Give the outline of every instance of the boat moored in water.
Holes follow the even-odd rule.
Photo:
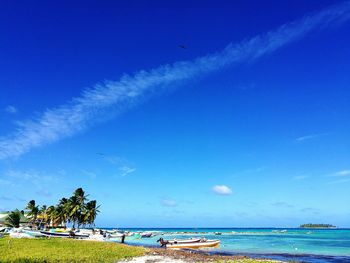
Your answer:
[[[191,239],[183,240],[178,240],[174,242],[167,241],[162,238],[161,238],[156,242],[160,242],[161,246],[163,247],[177,249],[198,249],[202,248],[215,247],[219,245],[220,244],[220,240],[208,240],[204,238],[198,239],[200,240],[194,239],[191,242]]]

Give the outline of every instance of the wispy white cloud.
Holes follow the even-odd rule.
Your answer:
[[[99,155],[105,160],[111,164],[117,166],[118,168],[119,173],[116,175],[119,177],[124,177],[136,171],[136,169],[132,163],[126,159],[119,156],[114,155],[110,155],[103,153],[96,153]]]
[[[47,184],[51,184],[57,180],[57,177],[53,175],[49,175],[35,170],[10,170],[12,169],[8,170],[4,173],[7,183],[9,186],[13,186],[23,184],[35,186],[37,188],[42,187],[42,186]]]
[[[8,105],[5,109],[6,112],[13,114],[18,112],[17,108],[12,105]]]
[[[345,183],[350,182],[350,170],[346,169],[347,170],[342,170],[331,173],[326,176],[331,177],[335,178],[334,179],[333,181],[328,182],[328,184],[334,184]]]
[[[336,180],[335,180],[328,183],[329,184],[335,184],[346,183],[350,182],[350,178],[344,178]]]
[[[64,138],[72,136],[84,130],[105,118],[111,112],[117,114],[133,106],[146,98],[158,93],[170,86],[219,70],[225,67],[245,62],[251,62],[305,36],[311,32],[331,26],[336,26],[349,19],[350,15],[350,2],[343,2],[293,22],[285,24],[273,31],[262,34],[240,43],[228,45],[225,49],[219,52],[198,58],[192,61],[183,61],[161,66],[147,71],[142,70],[132,76],[128,75],[123,76],[119,81],[106,81],[82,92],[81,96],[74,98],[69,102],[56,108],[46,110],[36,118],[29,120],[18,122],[16,131],[0,139],[0,160],[21,155],[37,147],[52,143]]]
[[[310,134],[299,137],[295,139],[295,141],[300,143],[301,142],[302,142],[310,140],[326,135],[328,135],[328,133],[319,133],[315,134]]]
[[[330,175],[330,176],[337,177],[343,177],[350,176],[350,170],[342,170],[340,171],[335,172],[331,174]]]
[[[224,185],[216,185],[212,187],[213,192],[220,195],[231,195],[232,193],[232,191],[228,186]]]
[[[162,199],[161,202],[162,205],[168,207],[175,207],[177,206],[177,202],[175,200],[171,199]]]
[[[127,166],[121,166],[123,167],[119,167],[119,171],[121,172],[121,176],[123,177],[128,175],[136,171],[136,168],[131,167]]]

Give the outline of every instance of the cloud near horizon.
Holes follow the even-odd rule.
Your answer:
[[[214,185],[212,189],[214,193],[221,195],[231,195],[232,193],[232,191],[228,186],[224,185]]]
[[[131,76],[126,74],[117,81],[105,81],[83,91],[81,95],[62,105],[42,112],[37,118],[17,122],[18,127],[13,133],[0,138],[0,160],[22,155],[32,149],[46,145],[74,135],[92,126],[108,116],[108,112],[113,112],[114,116],[136,105],[145,99],[159,93],[169,87],[187,80],[208,74],[224,68],[246,62],[252,62],[261,57],[271,53],[288,44],[300,39],[310,33],[327,27],[339,25],[350,18],[350,2],[342,2],[293,22],[285,24],[274,30],[235,44],[230,44],[221,51],[189,61],[182,61],[165,65],[149,70],[142,70]]]

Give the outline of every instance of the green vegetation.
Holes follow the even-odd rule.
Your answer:
[[[5,224],[10,227],[19,227],[23,213],[18,210],[15,210],[11,212],[10,213],[5,220]]]
[[[65,227],[68,223],[72,223],[73,228],[77,227],[88,225],[93,226],[94,222],[99,211],[96,200],[88,201],[87,196],[82,188],[79,188],[74,191],[73,195],[69,198],[64,198],[60,199],[57,205],[52,205],[48,207],[44,204],[41,208],[36,204],[35,200],[31,200],[27,205],[26,209],[28,212],[27,216],[30,220],[31,226],[50,226],[54,227],[61,226]]]
[[[304,224],[300,225],[300,228],[335,228],[337,227],[330,224],[317,224],[307,223],[309,224]]]
[[[25,263],[39,262],[114,262],[121,259],[144,255],[145,249],[140,247],[133,247],[120,244],[105,242],[99,242],[64,239],[20,239],[0,238],[0,262],[27,262]]]

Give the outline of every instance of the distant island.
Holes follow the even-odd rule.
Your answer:
[[[300,225],[300,228],[336,228],[336,226],[329,224],[317,224],[307,223],[309,224],[304,224]]]

